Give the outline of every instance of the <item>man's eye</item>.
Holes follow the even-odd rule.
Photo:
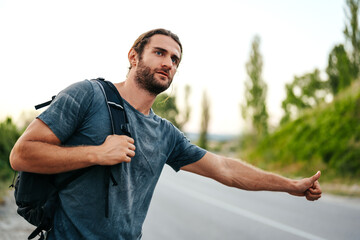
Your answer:
[[[155,55],[162,56],[162,52],[158,51],[154,52],[157,54]]]
[[[175,64],[179,63],[177,62],[179,61],[175,58],[172,58],[172,62]]]

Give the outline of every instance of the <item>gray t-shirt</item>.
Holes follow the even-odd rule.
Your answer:
[[[109,217],[105,218],[105,196],[107,192],[105,188],[104,167],[96,166],[69,184],[65,189],[60,192],[60,206],[55,215],[53,230],[50,232],[49,239],[141,239],[141,231],[155,187],[165,163],[169,164],[175,171],[186,165],[197,161],[205,155],[206,151],[190,143],[184,135],[168,121],[159,117],[151,110],[149,115],[145,115],[139,112],[124,100],[124,106],[130,122],[130,132],[135,141],[136,151],[130,163],[123,163],[113,166],[111,170],[118,185],[114,186],[110,180],[108,195],[109,199]],[[99,145],[103,143],[111,131],[109,114],[103,94],[96,82],[86,80],[74,84],[60,92],[49,108],[38,117],[48,126],[61,141],[63,145],[71,146],[84,145]],[[58,181],[72,173],[63,173],[56,177]]]

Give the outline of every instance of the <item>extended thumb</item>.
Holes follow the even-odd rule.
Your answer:
[[[317,181],[320,177],[321,176],[321,172],[319,171],[314,175],[312,176],[312,180],[313,182]]]

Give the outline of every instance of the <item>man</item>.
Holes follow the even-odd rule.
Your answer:
[[[101,90],[95,82],[85,81],[74,84],[61,92],[48,109],[32,122],[13,148],[10,158],[11,164],[14,170],[50,174],[56,174],[59,181],[73,170],[94,166],[92,169],[71,183],[59,193],[60,205],[55,214],[54,226],[49,235],[49,239],[140,239],[142,225],[146,215],[155,186],[165,163],[169,164],[174,170],[184,170],[215,179],[225,185],[247,190],[262,190],[287,192],[297,196],[304,196],[310,201],[321,198],[321,190],[318,182],[320,171],[311,177],[300,180],[291,180],[253,167],[241,161],[219,156],[204,150],[190,143],[183,134],[170,123],[154,114],[151,108],[157,95],[169,87],[182,57],[182,46],[177,36],[169,31],[162,29],[156,29],[141,35],[135,42],[128,55],[130,67],[126,81],[114,84],[123,98],[130,125],[131,138],[126,136],[111,135],[110,118]],[[104,189],[104,165],[110,165],[117,185],[110,185],[108,189]],[[109,217],[104,217],[104,195],[109,192]]]

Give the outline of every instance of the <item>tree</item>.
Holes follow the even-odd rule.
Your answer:
[[[202,98],[202,109],[200,134],[198,142],[199,147],[206,149],[208,148],[208,140],[207,136],[209,123],[210,119],[210,103],[206,90],[204,90]]]
[[[349,52],[351,64],[352,76],[355,79],[359,77],[360,68],[359,70],[360,62],[360,33],[358,21],[358,14],[359,10],[360,0],[346,0],[347,9],[345,9],[345,14],[348,21],[348,22],[345,26],[344,32],[345,38],[349,44]]]
[[[293,82],[285,85],[286,91],[286,99],[282,103],[282,107],[285,113],[284,117],[282,118],[281,123],[282,124],[293,118],[297,117],[302,110],[313,107],[317,105],[324,100],[328,92],[328,87],[327,82],[323,81],[320,76],[320,71],[316,68],[312,73],[308,73],[304,75],[299,77],[295,76]]]
[[[333,94],[335,95],[340,91],[350,85],[352,76],[351,68],[351,64],[347,54],[345,50],[344,45],[340,44],[333,48],[329,55],[328,62],[328,66],[326,70],[328,76],[329,86]]]
[[[185,88],[184,100],[185,106],[183,107],[185,107],[178,119],[177,122],[179,129],[183,129],[184,126],[189,120],[190,119],[191,107],[189,103],[189,99],[191,92],[191,87],[188,85],[186,85]]]
[[[248,78],[245,83],[245,93],[246,103],[242,105],[242,115],[244,119],[251,119],[252,125],[258,136],[262,136],[267,134],[268,130],[268,115],[266,105],[267,86],[262,77],[262,72],[263,62],[262,57],[259,50],[260,42],[260,36],[255,36],[252,43],[252,48],[250,54],[250,58],[246,65],[246,69],[248,76]]]
[[[191,108],[189,103],[189,99],[191,91],[190,85],[186,85],[185,88],[185,94],[184,98],[185,106],[185,110],[180,112],[177,106],[176,102],[177,96],[175,92],[172,96],[171,96],[166,93],[161,93],[163,94],[158,95],[152,107],[154,112],[160,116],[168,120],[174,124],[174,126],[175,126],[181,130],[183,130],[184,125],[188,122],[190,118]]]

